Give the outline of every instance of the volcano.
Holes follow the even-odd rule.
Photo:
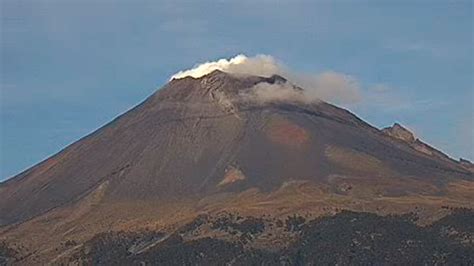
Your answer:
[[[143,102],[98,130],[69,146],[62,151],[0,185],[0,237],[3,244],[1,248],[5,263],[84,263],[88,264],[143,263],[161,264],[284,263],[294,264],[317,261],[331,263],[365,263],[350,254],[336,253],[347,249],[339,247],[330,252],[340,257],[316,258],[294,243],[311,243],[316,251],[325,234],[318,235],[318,241],[312,238],[315,229],[338,234],[334,228],[363,221],[346,234],[362,232],[367,236],[377,233],[386,237],[388,231],[374,232],[384,226],[402,232],[390,236],[402,238],[405,226],[415,233],[406,236],[411,255],[406,255],[409,262],[433,261],[435,250],[447,250],[445,257],[434,261],[463,262],[471,260],[474,231],[465,223],[474,222],[471,210],[474,206],[474,175],[472,164],[465,160],[458,162],[420,140],[399,124],[380,130],[370,125],[348,111],[323,101],[304,101],[303,89],[293,85],[283,77],[276,75],[269,77],[231,74],[216,70],[199,78],[187,77],[172,80]],[[263,86],[270,89],[284,87],[291,97],[260,99],[255,91]],[[400,262],[399,246],[386,247],[389,262]],[[459,223],[455,233],[446,236],[441,233]],[[426,247],[433,243],[440,243],[432,250]],[[408,221],[407,212],[417,219]],[[416,253],[422,246],[425,253]],[[375,255],[369,262],[378,262]]]

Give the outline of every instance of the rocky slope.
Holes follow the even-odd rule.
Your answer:
[[[0,236],[6,246],[19,253],[17,263],[63,262],[74,258],[87,261],[94,258],[94,241],[110,231],[134,234],[147,229],[146,237],[154,239],[163,234],[169,236],[201,215],[214,216],[221,212],[236,213],[245,217],[281,219],[290,215],[302,215],[311,220],[322,215],[334,215],[342,210],[361,211],[383,215],[413,212],[419,219],[418,224],[429,224],[452,212],[441,206],[473,208],[474,175],[471,168],[450,158],[418,140],[398,126],[380,131],[347,111],[325,102],[305,102],[298,97],[262,101],[254,98],[256,87],[264,85],[292,87],[296,96],[304,89],[292,86],[282,77],[237,76],[215,71],[201,78],[185,78],[173,80],[142,103],[100,129],[39,164],[0,185]],[[253,256],[274,260],[276,252],[283,252],[294,237],[291,233],[284,240],[276,237],[277,229],[266,232],[268,241],[243,247],[229,246],[228,251],[240,254],[243,248]],[[212,231],[195,233],[195,239],[208,239],[203,248],[199,242],[186,242],[185,248],[199,250],[232,239],[229,235],[220,238]],[[130,239],[126,235],[124,248],[130,250]],[[113,253],[101,249],[100,254],[114,257]],[[279,247],[279,251],[270,250],[272,246]],[[283,245],[268,245],[275,241]]]

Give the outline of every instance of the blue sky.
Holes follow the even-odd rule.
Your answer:
[[[271,55],[298,71],[314,73],[330,70],[353,76],[358,81],[366,96],[363,102],[347,107],[367,121],[379,127],[398,122],[411,128],[420,138],[456,158],[462,157],[474,160],[473,29],[473,1],[191,1],[162,1],[20,0],[1,0],[1,125],[0,180],[10,177],[52,155],[71,143],[96,129],[141,101],[165,83],[172,74],[201,62],[243,53],[248,55],[265,54]]]

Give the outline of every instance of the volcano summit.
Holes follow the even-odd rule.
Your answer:
[[[341,264],[451,263],[472,262],[474,232],[473,228],[474,174],[470,162],[456,161],[417,139],[399,124],[382,130],[373,127],[349,112],[318,98],[308,98],[305,88],[295,86],[280,75],[257,76],[239,73],[226,73],[224,68],[196,77],[179,75],[139,105],[93,133],[76,142],[55,155],[0,185],[0,239],[0,262],[24,264],[38,263],[131,264],[149,263],[154,264],[316,264],[337,263]]]

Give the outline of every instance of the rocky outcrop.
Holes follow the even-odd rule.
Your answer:
[[[387,135],[395,139],[400,140],[406,143],[415,150],[424,154],[431,157],[445,161],[448,161],[452,163],[458,163],[442,152],[418,139],[413,133],[398,123],[394,123],[394,125],[390,127],[383,128],[381,131]]]
[[[396,122],[393,126],[382,129],[382,132],[394,138],[402,140],[409,143],[413,143],[416,139],[414,135],[414,134],[404,127],[397,123]]]

